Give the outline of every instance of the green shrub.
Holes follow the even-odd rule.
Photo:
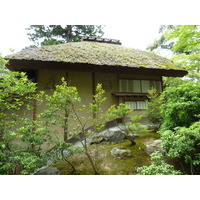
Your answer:
[[[161,135],[162,143],[163,148],[168,152],[168,156],[175,158],[183,159],[185,163],[189,163],[190,165],[191,170],[191,174],[195,173],[193,168],[195,166],[199,167],[200,163],[200,121],[193,123],[189,128],[183,127],[176,127],[174,131],[168,130],[164,131]]]
[[[126,138],[130,141],[132,145],[134,145],[136,144],[134,140],[136,138],[131,134],[136,134],[140,132],[143,132],[148,131],[138,122],[141,120],[142,116],[129,116],[129,115],[132,111],[128,106],[122,103],[120,103],[119,106],[114,105],[109,108],[106,114],[108,119],[111,120],[120,118],[122,120],[122,124],[118,124],[119,129],[121,129],[124,133]]]
[[[162,157],[163,157],[161,152],[157,151],[155,151],[155,152],[151,154],[151,161],[153,163],[149,166],[138,167],[136,170],[138,175],[181,175],[181,172],[176,170],[175,171],[173,166],[168,164],[163,161],[162,162]]]
[[[172,130],[176,127],[188,127],[193,123],[199,120],[200,106],[200,83],[190,82],[187,83],[176,87],[168,87],[162,94],[161,98],[163,102],[162,106],[161,107],[161,112],[163,119],[162,131],[165,130]]]
[[[162,121],[161,108],[162,102],[159,95],[156,91],[157,90],[153,89],[148,91],[149,93],[148,97],[150,101],[148,101],[148,108],[146,112],[146,116],[148,117],[150,124],[154,127],[156,131],[160,128]]]

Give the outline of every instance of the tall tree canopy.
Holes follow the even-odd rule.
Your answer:
[[[40,45],[53,45],[60,44],[73,41],[73,42],[77,42],[81,40],[81,35],[93,36],[97,36],[102,37],[104,33],[103,30],[103,26],[101,25],[64,25],[66,26],[60,25],[32,25],[27,28],[28,32],[29,31],[28,35],[30,40],[34,42],[37,46]]]
[[[161,34],[160,38],[156,39],[153,43],[148,46],[147,49],[148,50],[152,51],[156,49],[161,49],[159,48],[164,49],[171,50],[172,46],[173,48],[174,42],[168,42],[164,35],[164,32],[170,29],[172,29],[175,27],[172,25],[161,25],[159,29],[159,33]]]
[[[200,79],[200,29],[200,25],[162,25],[159,32],[162,34],[161,37],[152,44],[148,46],[147,50],[152,50],[161,48],[162,49],[167,49],[172,51],[174,55],[172,59],[178,64],[186,68],[189,72],[189,77],[192,78],[196,79]]]

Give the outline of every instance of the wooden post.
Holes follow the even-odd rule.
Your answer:
[[[96,92],[94,91],[96,91],[96,87],[94,86],[96,86],[95,79],[95,72],[92,72],[92,100],[94,100],[94,96]],[[96,114],[94,112],[93,114],[93,118],[96,118]]]
[[[162,93],[164,89],[163,82],[163,77],[161,75],[161,93]]]

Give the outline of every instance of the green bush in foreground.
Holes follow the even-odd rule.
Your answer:
[[[191,174],[195,174],[195,168],[198,169],[200,164],[200,121],[193,123],[189,128],[183,127],[179,127],[175,128],[175,131],[168,130],[164,132],[161,134],[161,138],[163,142],[162,145],[164,149],[168,152],[168,156],[172,158],[177,158],[182,160],[186,163],[190,163],[190,168]]]
[[[181,175],[182,173],[180,171],[174,170],[173,166],[166,163],[162,160],[162,153],[158,151],[155,151],[155,152],[151,154],[151,158],[152,164],[150,166],[146,166],[140,167],[136,169],[138,175]]]
[[[163,92],[161,96],[161,101],[162,99],[163,103],[161,107],[161,112],[163,119],[162,129],[161,132],[165,131],[166,130],[174,130],[174,128],[179,127],[187,127],[187,128],[193,124],[195,122],[199,120],[200,106],[200,83],[198,82],[189,82],[184,84],[177,87],[169,87]]]

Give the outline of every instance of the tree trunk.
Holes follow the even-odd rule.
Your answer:
[[[73,173],[77,171],[76,170],[73,164],[67,160],[67,158],[63,159],[72,167],[73,171]],[[61,154],[63,158],[64,158],[64,154],[62,149],[61,151]]]
[[[67,42],[72,42],[72,25],[67,25]]]
[[[88,158],[90,162],[92,167],[95,174],[95,175],[99,175],[99,173],[94,162],[91,157],[91,156],[88,152],[88,150],[86,142],[86,136],[84,133],[85,139],[84,140],[85,144],[82,143],[83,146],[85,150],[85,153]]]
[[[69,113],[67,110],[65,114],[64,128],[64,141],[67,142],[68,138],[68,123]]]
[[[92,159],[88,152],[86,151],[85,153],[87,156],[92,166],[93,170],[95,173],[95,175],[99,175],[99,172],[98,172]]]
[[[136,145],[136,142],[131,140],[131,145]]]

